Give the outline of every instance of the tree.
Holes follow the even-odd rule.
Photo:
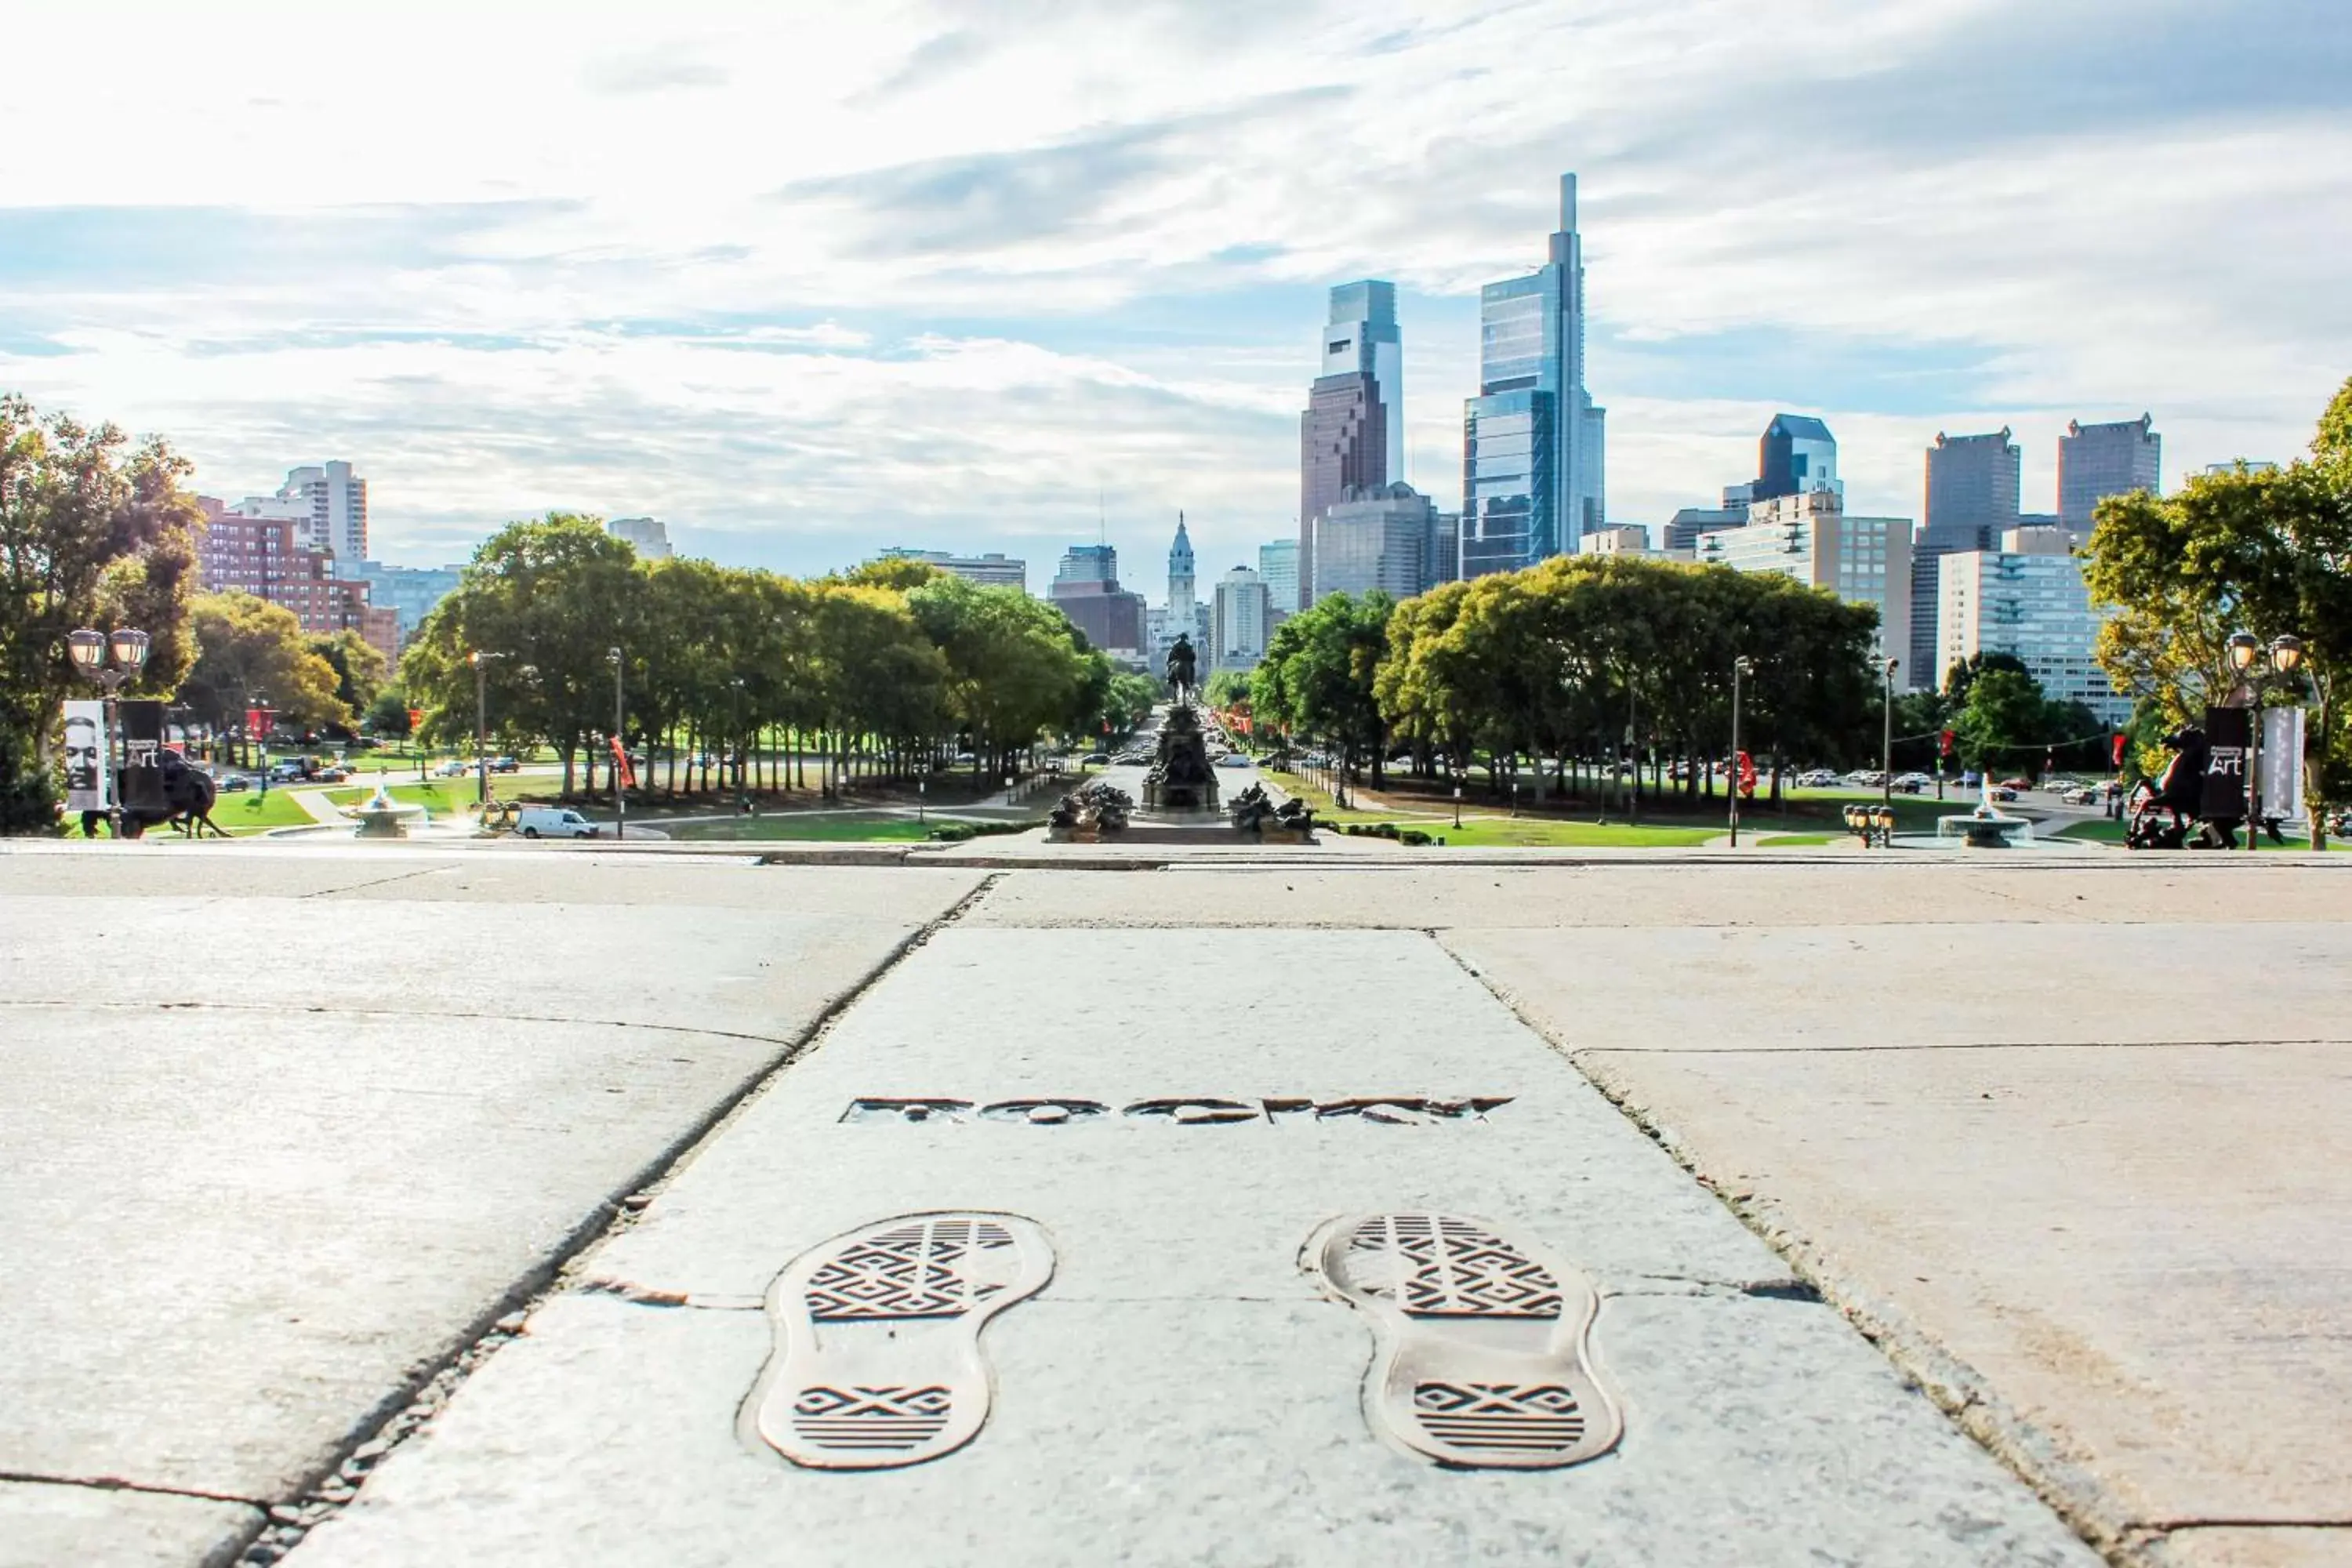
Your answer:
[[[193,586],[203,515],[182,484],[190,468],[158,438],[133,447],[114,426],[86,426],[62,415],[43,419],[23,397],[0,395],[0,833],[52,826],[57,789],[52,747],[63,700],[79,688],[65,639],[77,627],[139,626],[152,636],[149,660],[126,695],[170,693],[194,657],[185,637],[186,603]]]
[[[368,711],[384,683],[388,665],[382,652],[353,630],[346,629],[329,635],[314,635],[307,640],[308,648],[327,662],[336,674],[336,699],[348,714],[356,715]]]
[[[363,717],[363,724],[376,740],[405,740],[412,731],[409,705],[404,692],[396,685],[380,690]]]
[[[1374,784],[1378,784],[1386,725],[1374,690],[1378,671],[1388,648],[1388,624],[1396,602],[1385,593],[1374,591],[1360,597],[1334,593],[1278,627],[1252,681],[1253,711],[1284,727],[1318,736],[1340,750],[1344,768],[1369,757]]]
[[[247,708],[265,705],[287,721],[307,730],[351,722],[355,716],[340,695],[341,682],[335,668],[303,633],[294,612],[246,593],[201,595],[193,601],[187,624],[198,654],[177,699],[195,717],[218,731],[240,723]]]

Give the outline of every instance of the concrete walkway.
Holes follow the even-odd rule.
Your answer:
[[[794,1562],[1863,1563],[2305,1564],[2352,1561],[2352,1468],[2338,1439],[2352,1385],[2352,866],[2313,858],[1643,855],[1263,855],[1133,872],[761,864],[740,854],[238,843],[190,851],[103,844],[0,850],[0,1252],[17,1261],[1,1311],[0,1564],[575,1563]],[[1524,1229],[1601,1286],[1596,1352],[1626,1415],[1619,1448],[1575,1469],[1522,1474],[1435,1469],[1371,1435],[1360,1401],[1370,1337],[1297,1266],[1307,1234],[1334,1214],[1458,1212]],[[857,1225],[929,1208],[995,1208],[1037,1220],[1057,1254],[1053,1280],[988,1329],[994,1414],[971,1447],[916,1468],[843,1475],[795,1469],[738,1434],[735,1419],[772,1342],[761,1293],[796,1253]],[[1103,1106],[1059,1126],[981,1114],[979,1107],[1045,1097]],[[934,1123],[852,1114],[857,1101],[914,1096],[971,1107]],[[1257,1109],[1195,1125],[1125,1110],[1173,1095]],[[1476,1116],[1365,1117],[1350,1102],[1499,1100]]]

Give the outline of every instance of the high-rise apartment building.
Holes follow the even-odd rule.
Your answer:
[[[1648,529],[1639,525],[1613,525],[1587,532],[1579,543],[1578,553],[1589,555],[1630,555],[1643,556],[1650,554]]]
[[[1759,440],[1759,478],[1748,489],[1752,503],[1825,489],[1843,497],[1843,484],[1837,473],[1835,439],[1824,423],[1816,417],[1777,413]]]
[[[1259,546],[1257,571],[1272,603],[1277,609],[1287,611],[1299,606],[1301,584],[1299,578],[1300,542],[1295,538],[1269,542]]]
[[[1315,576],[1312,600],[1318,602],[1334,592],[1360,595],[1378,589],[1401,599],[1421,593],[1428,584],[1426,556],[1436,524],[1436,509],[1428,498],[1402,482],[1355,494],[1331,505],[1316,524],[1313,552]]]
[[[1995,549],[1947,552],[1935,563],[1939,576],[1935,679],[1940,687],[1957,663],[1982,654],[2000,651],[2021,659],[2052,700],[2082,702],[2105,725],[2127,723],[2133,704],[2113,691],[2094,654],[2100,625],[2113,613],[2092,606],[2078,559],[2070,553],[2069,531],[2062,527],[2011,530],[2000,537]]]
[[[2145,413],[2138,420],[2087,425],[2072,421],[2058,446],[2059,511],[2062,524],[2081,538],[2088,536],[2096,502],[2106,497],[2145,490],[2160,494],[2160,437],[2152,430],[2152,416]]]
[[[1757,574],[1778,574],[1878,608],[1880,623],[1876,644],[1881,654],[1899,659],[1895,679],[1898,689],[1908,687],[1912,520],[1847,515],[1837,492],[1824,489],[1756,502],[1747,526],[1701,533],[1696,552],[1698,561]]]
[[[1258,573],[1244,565],[1234,565],[1213,588],[1207,663],[1209,670],[1252,669],[1263,658],[1276,615],[1270,593]]]
[[[1924,689],[1939,680],[1938,663],[1940,558],[1949,553],[1991,549],[2002,534],[2020,526],[2021,451],[2007,426],[1997,432],[1955,437],[1939,432],[1933,446],[1926,449],[1925,519],[1914,543],[1910,671],[1915,684]]]
[[[1573,549],[1584,530],[1601,526],[1605,514],[1605,410],[1593,406],[1585,384],[1584,269],[1577,222],[1577,177],[1571,173],[1561,177],[1561,228],[1550,236],[1548,263],[1528,276],[1487,285],[1481,290],[1481,394],[1465,404],[1464,496],[1460,529],[1460,569],[1463,578],[1520,568]]]
[[[878,552],[876,560],[910,560],[930,564],[950,574],[985,587],[1007,587],[1025,592],[1027,584],[1025,559],[1008,557],[1000,552],[971,555],[906,547],[890,547]]]
[[[1374,489],[1402,477],[1402,349],[1391,282],[1367,280],[1334,288],[1319,353],[1320,373],[1312,384],[1302,424],[1299,592],[1312,585],[1312,528],[1325,509],[1351,491]]]
[[[369,582],[339,574],[335,556],[302,542],[310,536],[308,518],[249,515],[241,508],[232,510],[212,497],[197,498],[208,521],[198,559],[199,580],[206,592],[248,594],[294,613],[302,632],[319,637],[353,630],[383,655],[388,668],[396,664],[402,650],[402,623],[395,608],[373,604]]]
[[[1423,553],[1424,590],[1460,580],[1460,513],[1433,510],[1430,515],[1429,528]]]
[[[651,517],[609,519],[606,527],[608,534],[631,543],[639,558],[645,560],[666,560],[673,557],[674,552],[664,523]]]
[[[335,556],[341,564],[355,565],[368,557],[368,486],[348,461],[336,461],[289,469],[284,485],[271,497],[247,497],[233,509],[239,517],[290,521],[296,525],[295,542],[299,547]]]

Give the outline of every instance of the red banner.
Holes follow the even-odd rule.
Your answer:
[[[1737,754],[1738,787],[1743,799],[1752,798],[1757,789],[1759,775],[1750,753],[1742,750]]]
[[[636,784],[632,764],[620,737],[616,735],[607,738],[614,763],[625,788],[635,788]]]
[[[274,711],[264,708],[248,708],[245,715],[245,730],[247,738],[259,739],[266,738],[274,727]]]

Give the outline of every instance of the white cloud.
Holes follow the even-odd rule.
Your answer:
[[[1451,502],[1476,330],[1461,297],[1540,260],[1559,172],[1582,173],[1597,397],[1610,406],[1612,512],[1651,522],[1748,471],[1759,424],[1776,405],[1823,411],[1839,433],[1856,504],[1908,513],[1933,432],[2011,423],[2027,445],[2029,497],[2064,417],[2156,412],[2172,471],[2238,455],[2290,457],[2352,357],[2340,239],[2352,226],[2344,40],[2321,0],[2258,0],[2219,18],[2186,0],[2101,0],[2055,14],[2020,0],[1826,0],[1312,5],[1102,5],[646,7],[428,4],[368,13],[259,4],[129,9],[107,72],[15,71],[0,117],[0,384],[176,438],[211,488],[242,494],[292,462],[348,455],[369,473],[385,552],[437,555],[508,515],[555,503],[652,513],[803,563],[894,540],[1044,549],[1086,531],[1102,489],[1153,568],[1179,505],[1210,561],[1288,530],[1297,497],[1297,421],[1323,285],[1370,275],[1405,285],[1412,477]],[[68,58],[84,44],[93,6],[11,17],[19,58]],[[67,231],[51,207],[115,209],[114,226]]]

